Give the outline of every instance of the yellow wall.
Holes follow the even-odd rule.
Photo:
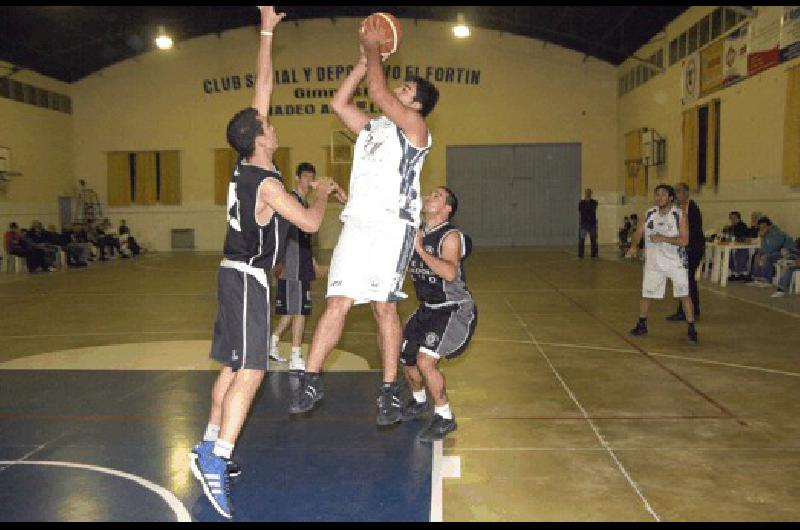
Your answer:
[[[12,169],[24,173],[0,188],[0,227],[4,233],[10,222],[15,221],[22,227],[28,227],[33,219],[41,220],[45,225],[58,222],[58,209],[57,196],[71,195],[75,186],[72,134],[73,115],[42,108],[0,97],[0,145],[12,149]],[[13,75],[11,79],[68,95],[72,92],[70,86],[29,71],[21,71]]]
[[[708,185],[694,196],[704,214],[704,229],[718,228],[727,223],[728,211],[739,210],[748,223],[751,211],[759,211],[770,216],[774,222],[793,236],[800,236],[800,188],[782,185],[783,120],[786,96],[787,69],[800,61],[796,59],[765,71],[696,101],[693,105],[704,104],[717,97],[721,102],[719,188]],[[680,181],[682,148],[681,127],[684,107],[681,102],[681,60],[666,71],[628,93],[619,100],[619,115],[617,153],[618,186],[624,191],[624,133],[638,127],[654,128],[667,139],[667,162],[662,168],[650,168],[649,190],[659,183],[674,183]],[[658,45],[668,46],[668,42],[713,10],[714,6],[698,6],[690,9],[666,28],[667,39],[647,45],[638,52],[638,57],[649,57]],[[652,199],[648,198],[635,198],[630,204],[620,207],[619,217],[634,211],[642,212]],[[619,68],[621,73],[633,64],[630,60]]]
[[[446,145],[554,142],[579,142],[583,144],[583,185],[592,187],[601,204],[600,215],[602,240],[613,241],[615,229],[616,80],[615,67],[551,44],[478,28],[468,40],[454,40],[448,23],[402,20],[406,39],[389,64],[463,67],[480,71],[480,85],[437,83],[441,93],[440,104],[428,120],[435,144],[422,172],[423,192],[446,181]],[[253,73],[259,37],[255,28],[243,28],[180,43],[177,49],[164,53],[149,53],[110,67],[75,84],[73,92],[75,155],[75,173],[85,177],[104,199],[106,192],[105,151],[181,150],[183,204],[179,207],[158,206],[111,209],[112,218],[124,217],[141,239],[155,249],[169,248],[169,228],[195,228],[198,249],[220,250],[225,228],[224,207],[214,206],[214,149],[225,147],[225,126],[232,114],[251,103],[252,89],[210,94],[203,91],[203,79]],[[295,68],[299,74],[304,66],[347,65],[357,59],[357,19],[321,19],[282,24],[275,33],[275,68]],[[273,117],[281,145],[291,147],[292,165],[306,159],[324,172],[323,146],[329,145],[331,129],[342,127],[334,115]],[[336,89],[339,81],[277,85],[272,100],[278,104],[302,103],[293,96],[295,88]],[[320,233],[320,245],[329,247],[334,243],[339,224],[333,222]],[[337,212],[331,207],[328,217],[334,221]],[[314,99],[317,108],[329,99]]]

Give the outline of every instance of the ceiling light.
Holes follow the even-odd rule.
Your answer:
[[[455,37],[460,38],[464,38],[469,37],[471,33],[469,28],[466,24],[463,13],[458,13],[456,25],[453,28],[453,33]]]
[[[159,49],[164,50],[170,50],[173,46],[173,39],[167,35],[164,26],[158,26],[158,35],[155,40],[156,45]]]

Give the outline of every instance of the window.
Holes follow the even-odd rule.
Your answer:
[[[635,68],[635,86],[639,86],[642,82],[642,68],[643,67],[639,66]]]
[[[699,39],[699,44],[701,47],[710,42],[710,16],[706,16],[700,21],[698,25]]]
[[[695,52],[698,48],[698,36],[697,25],[693,25],[689,30],[687,35],[688,43],[688,54]]]
[[[678,55],[679,59],[685,58],[687,54],[687,33],[683,33],[679,36],[678,43]]]
[[[180,176],[180,153],[176,151],[146,151],[142,152],[108,152],[108,206],[150,205],[157,204],[176,205],[181,203]]]
[[[707,161],[708,147],[707,143],[708,125],[708,106],[702,106],[699,108],[698,145],[698,184],[703,187],[707,181]]]
[[[628,78],[628,84],[629,90],[633,90],[634,89],[636,85],[635,80],[635,71],[636,70],[632,69],[629,71]]]
[[[740,19],[738,14],[734,11],[730,9],[725,9],[724,14],[723,31],[727,31],[734,27],[738,23]]]
[[[660,48],[656,55],[656,63],[655,63],[659,68],[663,68],[664,66],[664,50]]]
[[[669,64],[670,66],[676,63],[678,59],[678,39],[674,39],[670,42],[669,49]]]
[[[49,107],[49,92],[46,90],[36,88],[36,104],[38,107],[47,108]]]
[[[22,102],[24,101],[24,94],[23,87],[22,83],[12,80],[10,81],[11,93],[11,98],[17,101]]]
[[[722,29],[722,8],[720,7],[715,10],[711,15],[711,40],[715,39],[721,35]]]
[[[0,80],[0,97],[10,98],[10,86],[9,79],[3,76]]]

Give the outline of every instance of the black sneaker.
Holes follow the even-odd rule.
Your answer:
[[[313,409],[315,404],[324,397],[321,379],[319,374],[300,373],[301,382],[298,392],[294,397],[290,405],[289,412],[292,414],[298,414],[307,412]]]
[[[434,414],[432,421],[419,436],[419,440],[425,442],[431,442],[444,439],[445,435],[456,430],[458,427],[454,416],[452,419],[446,419],[438,414]]]
[[[697,345],[698,343],[698,336],[696,331],[693,327],[688,330],[688,343],[692,345]]]
[[[676,312],[675,314],[665,317],[665,320],[675,322],[681,321],[685,321],[686,319],[685,314],[682,312]]]
[[[420,403],[411,398],[402,409],[401,416],[401,421],[408,421],[422,419],[429,410],[428,402]]]
[[[648,331],[647,328],[646,323],[638,322],[637,321],[636,327],[631,330],[630,330],[629,334],[633,336],[641,336],[646,335]]]
[[[388,386],[382,385],[380,389],[380,394],[377,399],[378,413],[376,423],[380,426],[387,426],[401,421],[402,409],[399,394],[399,386],[395,383]]]

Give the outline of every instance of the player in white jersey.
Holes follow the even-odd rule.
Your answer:
[[[397,378],[402,335],[402,328],[395,302],[407,297],[402,291],[402,283],[413,251],[421,210],[419,179],[424,159],[431,149],[432,139],[425,120],[438,100],[438,90],[429,82],[420,78],[410,78],[392,92],[387,87],[378,47],[382,37],[377,28],[372,25],[361,32],[361,57],[332,100],[332,108],[348,128],[358,135],[350,181],[349,200],[341,216],[344,226],[332,257],[328,278],[327,304],[315,330],[302,383],[290,406],[290,413],[309,412],[323,395],[320,374],[323,362],[340,338],[347,314],[354,304],[371,302],[379,333],[378,341],[383,357],[383,380],[378,399],[378,426],[400,422],[401,408]],[[357,87],[366,75],[370,98],[381,108],[383,115],[373,119],[351,101]]]
[[[688,340],[690,344],[698,344],[698,339],[694,321],[694,313],[689,293],[688,270],[688,262],[685,248],[689,239],[688,221],[682,210],[674,205],[675,192],[671,185],[661,184],[654,189],[655,207],[649,209],[632,237],[630,249],[626,256],[636,258],[639,242],[644,237],[646,253],[639,321],[629,333],[634,336],[641,336],[647,334],[647,317],[651,299],[663,299],[668,278],[672,281],[673,296],[680,299],[687,317],[688,329]]]

